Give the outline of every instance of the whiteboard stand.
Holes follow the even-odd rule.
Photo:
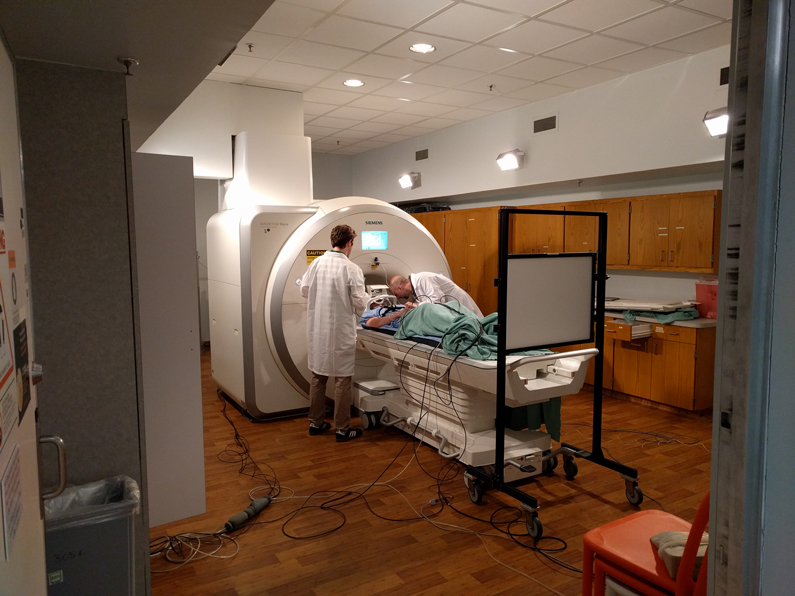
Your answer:
[[[542,537],[543,527],[538,517],[538,503],[535,498],[505,480],[504,474],[506,421],[509,414],[505,399],[507,355],[521,351],[594,342],[598,352],[595,358],[593,424],[593,434],[591,452],[562,442],[559,449],[543,454],[543,468],[550,470],[555,467],[558,453],[563,455],[566,478],[572,480],[577,473],[576,457],[618,472],[624,481],[628,502],[638,506],[643,500],[636,470],[605,457],[601,447],[603,365],[607,230],[607,214],[600,212],[557,211],[501,208],[499,218],[499,277],[493,281],[498,288],[498,309],[499,313],[497,363],[496,447],[494,473],[488,474],[484,469],[467,466],[467,475],[482,488],[494,488],[518,500],[523,506],[528,533],[535,541]],[[509,254],[509,224],[512,215],[519,217],[544,215],[598,217],[598,248],[596,253]]]

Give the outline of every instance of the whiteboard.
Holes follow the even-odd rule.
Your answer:
[[[505,317],[507,332],[506,350],[590,341],[592,333],[592,314],[594,307],[593,282],[594,254],[569,254],[565,255],[532,255],[508,259],[507,292],[507,312]]]

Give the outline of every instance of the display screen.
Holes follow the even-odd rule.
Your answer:
[[[388,247],[388,231],[362,231],[361,235],[362,243],[362,250],[386,250]]]

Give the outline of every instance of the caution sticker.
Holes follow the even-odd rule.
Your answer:
[[[320,250],[306,250],[306,255],[307,265],[310,265],[317,257],[324,255],[327,250],[324,249]]]

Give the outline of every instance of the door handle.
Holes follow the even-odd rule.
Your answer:
[[[55,490],[44,493],[40,496],[42,500],[48,500],[57,497],[65,490],[67,482],[67,476],[66,453],[64,441],[60,437],[54,436],[42,436],[38,439],[40,444],[45,444],[47,443],[55,445],[58,452],[59,484]]]
[[[31,367],[30,376],[30,381],[32,385],[38,384],[43,378],[42,365],[34,362]]]

